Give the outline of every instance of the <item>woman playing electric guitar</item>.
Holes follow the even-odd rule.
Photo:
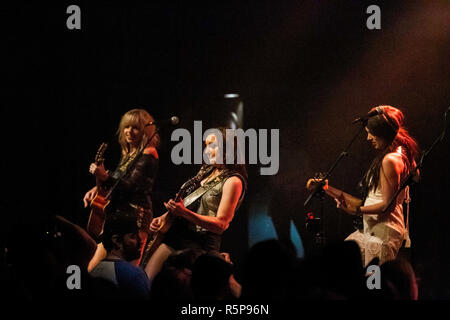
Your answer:
[[[360,199],[331,186],[326,182],[323,188],[326,194],[334,198],[339,208],[351,215],[361,216],[363,221],[363,229],[356,231],[348,236],[345,240],[355,240],[360,247],[364,266],[368,264],[373,258],[378,257],[381,263],[395,258],[404,240],[409,241],[408,226],[408,221],[404,221],[402,204],[408,196],[408,189],[403,190],[398,196],[391,207],[387,208],[391,200],[399,188],[402,181],[415,166],[415,160],[418,154],[418,146],[416,142],[408,133],[403,125],[404,114],[399,110],[391,106],[378,106],[379,114],[369,119],[366,127],[367,139],[378,152],[362,181],[368,193],[364,202]],[[312,190],[318,182],[318,179],[310,179],[307,184],[307,189]]]

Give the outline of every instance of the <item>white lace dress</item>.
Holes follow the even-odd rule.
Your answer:
[[[405,225],[402,203],[409,199],[409,190],[406,188],[398,195],[395,207],[392,211],[377,215],[363,214],[363,232],[358,230],[349,235],[345,240],[353,240],[357,242],[361,250],[364,267],[374,258],[378,257],[381,264],[389,260],[395,259],[405,239],[408,247],[410,243],[408,229]],[[374,191],[370,191],[364,203],[364,207],[382,202],[382,197],[381,188]]]

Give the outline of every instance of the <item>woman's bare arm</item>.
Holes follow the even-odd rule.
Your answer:
[[[186,208],[185,208],[182,201],[176,202],[172,199],[167,203],[165,203],[167,209],[176,215],[184,218],[191,222],[217,234],[222,234],[228,227],[234,216],[235,211],[243,189],[242,181],[237,177],[231,177],[224,184],[222,194],[216,217],[201,215]]]

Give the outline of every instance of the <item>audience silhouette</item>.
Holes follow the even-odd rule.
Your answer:
[[[126,264],[128,277],[120,276],[117,270],[113,278],[123,281],[121,285],[98,270],[91,274],[87,272],[87,266],[95,251],[96,243],[84,229],[60,216],[51,216],[26,224],[18,224],[12,227],[6,241],[2,241],[2,255],[0,261],[0,292],[10,300],[19,299],[26,300],[90,298],[112,299],[135,298],[148,298],[152,301],[192,301],[207,302],[225,300],[241,303],[254,302],[269,302],[299,300],[418,300],[418,288],[415,273],[409,261],[399,258],[379,265],[376,258],[369,265],[378,265],[381,277],[380,288],[371,289],[367,284],[372,275],[362,266],[360,249],[354,241],[343,241],[328,244],[314,255],[298,258],[292,242],[270,239],[257,243],[248,250],[239,266],[235,266],[227,253],[215,254],[195,249],[187,249],[174,252],[166,261],[161,271],[150,284],[143,271],[127,262],[126,254],[116,260],[104,263]],[[115,254],[122,252],[117,250],[123,243],[123,235],[134,232],[136,228],[124,222],[123,218],[116,217],[105,224],[104,237],[109,237],[111,243],[110,250],[115,250]],[[71,264],[79,267],[81,279],[80,289],[70,289],[67,284],[69,275],[67,269]],[[134,294],[139,291],[145,295]]]

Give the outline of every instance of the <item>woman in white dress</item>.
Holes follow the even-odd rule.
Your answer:
[[[364,186],[367,191],[364,202],[360,199],[331,186],[327,183],[324,187],[325,193],[334,198],[339,208],[351,215],[361,216],[363,221],[363,228],[352,233],[345,240],[356,240],[361,250],[363,263],[366,267],[375,257],[379,258],[381,264],[389,260],[395,259],[405,239],[409,243],[408,227],[403,214],[403,202],[408,199],[408,188],[403,190],[388,209],[389,204],[405,178],[415,167],[415,163],[418,153],[418,146],[416,142],[408,133],[403,124],[404,116],[400,110],[391,106],[380,106],[371,110],[377,109],[382,113],[369,119],[366,126],[367,139],[379,153],[374,159],[363,179]],[[318,179],[313,179],[308,182],[307,188],[312,190]]]

